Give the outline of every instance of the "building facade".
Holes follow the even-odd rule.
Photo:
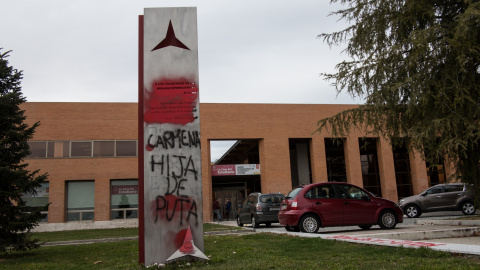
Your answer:
[[[288,193],[295,185],[331,181],[344,181],[364,187],[379,196],[395,201],[402,197],[416,194],[434,184],[444,182],[449,171],[439,164],[428,169],[420,154],[406,151],[406,146],[394,149],[382,138],[367,138],[357,130],[348,137],[335,140],[325,131],[315,134],[317,120],[356,106],[350,105],[265,104],[220,104],[200,103],[203,212],[205,222],[213,220],[212,202],[219,198],[222,205],[228,199],[234,203],[230,218],[234,215],[235,207],[251,192],[273,192]],[[48,174],[48,183],[36,196],[26,195],[27,202],[33,207],[50,202],[45,212],[45,221],[51,224],[83,224],[94,223],[117,224],[134,223],[138,216],[138,156],[143,153],[143,149],[138,149],[138,103],[73,103],[27,102],[21,106],[26,112],[28,125],[40,120],[40,125],[29,143],[33,154],[26,159],[30,172],[37,169]],[[217,161],[216,165],[241,164],[256,166],[260,171],[254,174],[220,176],[213,171],[210,159],[210,143],[216,140],[234,140],[238,142],[221,160]]]

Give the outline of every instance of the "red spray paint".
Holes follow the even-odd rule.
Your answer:
[[[162,124],[167,123],[184,125],[193,122],[197,117],[196,107],[199,93],[197,84],[191,80],[183,78],[178,79],[168,79],[156,80],[152,82],[151,87],[152,91],[148,95],[145,95],[145,105],[144,122],[149,124],[154,123]]]

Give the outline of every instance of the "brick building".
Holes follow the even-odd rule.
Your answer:
[[[345,181],[361,186],[382,197],[395,201],[402,197],[416,194],[434,184],[444,182],[449,169],[442,166],[433,166],[428,169],[418,153],[407,153],[406,147],[394,149],[384,140],[379,138],[366,138],[358,131],[341,140],[334,141],[327,132],[313,134],[318,120],[354,106],[348,105],[262,104],[220,104],[200,103],[203,206],[204,221],[211,221],[213,216],[211,208],[214,198],[220,199],[221,205],[227,198],[234,202],[233,214],[237,203],[251,192],[280,192],[285,194],[294,186],[308,183],[332,181]],[[31,206],[51,202],[44,219],[49,223],[78,224],[98,223],[119,225],[131,223],[135,224],[138,213],[138,156],[144,149],[138,149],[138,103],[57,103],[27,102],[21,106],[26,111],[27,123],[31,124],[37,121],[42,122],[30,143],[32,154],[26,161],[30,170],[38,169],[49,174],[48,183],[35,197],[25,196]],[[212,167],[210,160],[210,143],[215,140],[238,140],[229,152]],[[212,168],[220,167],[233,164],[246,164],[258,167],[257,173],[251,174],[218,175]]]

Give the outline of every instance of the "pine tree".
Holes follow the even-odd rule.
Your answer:
[[[400,144],[402,138],[407,138],[411,147],[424,155],[425,160],[433,164],[443,158],[454,170],[454,177],[474,186],[477,203],[480,199],[480,8],[480,0],[445,1],[441,0],[331,0],[331,3],[340,3],[346,7],[331,14],[349,23],[348,27],[340,31],[318,35],[330,46],[347,45],[344,51],[349,59],[337,64],[335,74],[322,74],[326,80],[332,80],[337,92],[345,91],[354,97],[359,96],[365,99],[365,103],[354,109],[345,111],[333,116],[319,121],[317,132],[328,128],[335,137],[346,137],[355,128],[359,128],[374,136],[382,136],[389,140],[393,146]]]
[[[27,100],[22,95],[21,88],[22,72],[9,65],[8,58],[10,51],[4,52],[0,49],[0,171],[0,252],[5,252],[9,250],[27,250],[39,247],[36,238],[32,240],[30,230],[36,226],[41,218],[40,209],[27,213],[25,203],[22,199],[22,195],[29,193],[36,194],[35,189],[40,186],[47,178],[46,174],[36,176],[39,170],[32,172],[27,170],[28,164],[23,162],[30,152],[27,141],[33,137],[35,129],[39,126],[38,122],[31,126],[24,123],[26,116],[19,106]]]

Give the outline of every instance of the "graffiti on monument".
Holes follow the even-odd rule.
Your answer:
[[[143,20],[143,72],[142,92],[143,146],[144,238],[145,264],[160,263],[177,258],[173,254],[190,256],[192,251],[198,255],[196,250],[188,247],[197,245],[199,250],[203,250],[203,233],[201,163],[198,74],[198,52],[196,26],[196,8],[147,8]]]

